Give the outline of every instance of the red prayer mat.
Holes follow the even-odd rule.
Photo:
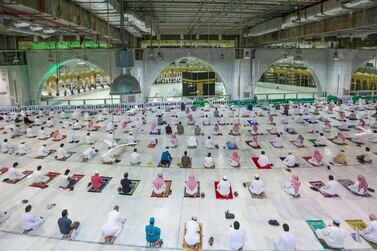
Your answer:
[[[215,181],[214,184],[215,191],[216,195],[216,199],[233,199],[233,194],[231,186],[230,188],[230,192],[228,196],[229,197],[226,197],[222,196],[219,192],[218,194],[217,188],[217,184],[218,186],[219,181]]]
[[[251,157],[251,159],[257,168],[258,169],[271,169],[271,164],[266,165],[268,166],[262,167],[260,166],[258,162],[259,158],[260,157]]]

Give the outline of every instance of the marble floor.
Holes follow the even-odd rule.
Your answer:
[[[343,148],[348,152],[348,166],[330,165],[331,169],[327,170],[327,164],[340,148],[329,140],[326,148],[319,148],[326,164],[321,167],[313,167],[301,157],[312,155],[315,148],[307,139],[319,137],[317,133],[309,133],[306,125],[294,122],[294,116],[289,117],[296,129],[305,139],[305,148],[297,148],[288,141],[293,140],[298,136],[283,133],[284,148],[280,149],[273,148],[269,142],[275,137],[267,133],[267,117],[258,117],[259,129],[264,135],[258,136],[262,149],[254,150],[244,143],[251,138],[247,131],[251,127],[241,126],[242,136],[235,137],[241,158],[241,168],[232,168],[229,164],[231,151],[224,148],[232,125],[220,126],[223,136],[212,136],[215,142],[220,145],[220,149],[210,150],[204,148],[203,144],[208,135],[212,135],[212,126],[202,126],[204,135],[198,137],[200,148],[187,150],[185,145],[189,136],[193,134],[193,127],[186,125],[185,113],[177,112],[185,127],[185,133],[178,136],[179,146],[170,150],[174,160],[170,168],[157,168],[163,148],[169,144],[169,136],[165,135],[162,125],[162,134],[158,136],[159,143],[154,149],[147,148],[150,124],[156,120],[156,114],[148,112],[146,124],[142,133],[135,132],[136,138],[140,141],[136,147],[141,155],[142,162],[141,166],[129,166],[129,157],[134,147],[123,147],[121,153],[121,162],[113,165],[102,165],[101,156],[107,149],[103,142],[106,124],[112,118],[97,124],[102,127],[96,132],[91,133],[96,142],[95,146],[100,152],[92,159],[84,164],[80,159],[81,152],[88,147],[84,143],[86,128],[76,131],[81,143],[70,144],[64,140],[67,149],[76,153],[65,162],[56,161],[53,154],[42,160],[35,158],[38,147],[45,143],[49,149],[57,149],[60,143],[49,140],[26,139],[23,135],[10,140],[13,146],[24,140],[34,149],[23,157],[0,153],[0,166],[10,167],[14,161],[19,162],[21,169],[34,171],[39,164],[43,166],[43,172],[53,171],[61,173],[68,168],[74,173],[85,175],[72,192],[60,189],[58,179],[53,180],[46,189],[29,187],[31,180],[27,178],[16,184],[0,183],[0,210],[9,212],[11,217],[0,225],[0,250],[144,250],[146,245],[144,229],[150,216],[156,217],[156,225],[161,227],[164,244],[162,250],[178,250],[182,248],[184,225],[193,215],[197,216],[199,222],[203,223],[203,250],[230,250],[227,233],[232,220],[225,220],[224,213],[227,209],[236,215],[235,219],[239,221],[246,237],[244,250],[275,250],[273,239],[282,231],[281,227],[267,225],[268,219],[275,219],[282,223],[288,223],[296,239],[296,250],[322,250],[323,248],[305,221],[321,219],[328,223],[335,217],[341,219],[341,225],[346,233],[345,248],[351,250],[367,250],[371,247],[363,240],[355,243],[350,234],[353,230],[343,221],[349,219],[362,219],[368,223],[368,213],[375,213],[377,208],[376,193],[369,198],[355,196],[339,184],[338,191],[339,198],[325,198],[320,194],[311,190],[308,182],[314,180],[327,181],[328,174],[334,175],[335,179],[348,179],[355,180],[358,174],[362,174],[366,177],[370,187],[377,188],[376,164],[362,165],[356,161],[355,156],[362,154],[365,146],[370,146],[373,152],[377,152],[377,147],[373,144],[368,143],[360,147],[350,141]],[[127,219],[124,229],[113,246],[104,245],[100,230],[106,219],[106,215],[115,205],[119,205],[121,214]],[[25,205],[20,202],[26,198],[33,207],[33,214],[45,217],[45,223],[27,235],[23,235],[19,225],[19,219]],[[56,223],[63,209],[68,209],[70,218],[82,222],[75,241],[62,240]],[[166,179],[172,179],[172,194],[167,198],[150,198],[153,180],[160,171]],[[232,200],[216,200],[215,195],[214,183],[225,175],[229,177],[233,189],[240,195]],[[257,172],[265,184],[267,199],[253,199],[242,183],[251,180]],[[194,174],[200,182],[201,192],[205,192],[205,198],[184,198],[184,182],[189,174]],[[100,175],[114,177],[101,193],[87,193],[87,185],[96,169],[100,171]],[[131,179],[142,180],[132,196],[120,196],[116,191],[124,172],[128,172]],[[295,200],[282,190],[281,186],[288,183],[293,172],[301,177],[301,198]],[[259,155],[261,150],[265,150],[274,166],[269,170],[257,170],[250,157]],[[292,173],[287,172],[280,158],[289,152],[293,152],[299,161],[301,167],[292,169]],[[177,165],[185,149],[193,159],[193,169],[180,169]],[[203,159],[209,151],[215,159],[216,168],[211,170],[203,169]],[[124,142],[126,135],[117,129],[114,134]],[[338,130],[333,127],[330,133],[324,134],[327,138],[336,136]],[[63,129],[57,120],[56,128],[66,135],[70,129]],[[282,132],[281,115],[274,118]],[[345,134],[352,138],[357,131],[353,129]],[[215,239],[213,246],[208,245],[208,240],[212,235]],[[50,203],[57,203],[51,210],[45,207]],[[193,114],[199,124],[199,111]],[[242,125],[247,125],[246,118],[241,118]],[[330,119],[333,126],[339,124],[336,120]],[[10,136],[1,134],[0,141]],[[374,155],[372,164],[377,162],[377,155]],[[169,113],[165,113],[165,118],[170,122]],[[0,126],[4,127],[8,122],[0,122]],[[0,176],[1,180],[7,177],[6,173]],[[235,118],[226,118],[229,122],[233,122]],[[34,127],[34,132],[38,131],[39,127]],[[148,162],[152,162],[152,167],[148,167]],[[80,123],[84,125],[85,121],[81,119]],[[322,116],[330,116],[322,112]],[[45,130],[52,132],[53,128]],[[131,116],[132,121],[137,117]]]

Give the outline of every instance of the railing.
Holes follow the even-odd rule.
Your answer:
[[[182,102],[200,100],[204,99],[221,100],[228,100],[232,97],[229,95],[208,95],[204,96],[175,96],[155,97],[146,97],[146,101],[147,103],[150,102],[154,103],[157,102],[161,102],[178,101]]]
[[[120,98],[98,98],[96,99],[48,99],[41,102],[42,104],[51,105],[87,105],[106,104],[120,104]]]
[[[353,90],[355,91],[350,91],[350,95],[355,96],[377,96],[377,90]]]
[[[259,100],[262,99],[270,100],[275,99],[288,99],[293,98],[297,99],[304,98],[314,98],[327,97],[327,93],[325,92],[289,92],[285,93],[255,93],[254,96],[256,98]]]

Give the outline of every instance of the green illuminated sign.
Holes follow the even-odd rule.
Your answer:
[[[107,48],[111,47],[106,42],[102,41],[85,41],[81,44],[80,45],[80,41],[53,41],[49,42],[19,42],[18,45],[20,50],[24,50],[33,49],[38,50],[59,49],[67,49],[82,48],[86,47],[87,48]]]

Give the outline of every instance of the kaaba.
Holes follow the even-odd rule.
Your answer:
[[[202,96],[215,95],[215,83],[216,77],[215,72],[199,71],[189,71],[187,72],[183,72],[182,75],[182,84],[183,96]]]

